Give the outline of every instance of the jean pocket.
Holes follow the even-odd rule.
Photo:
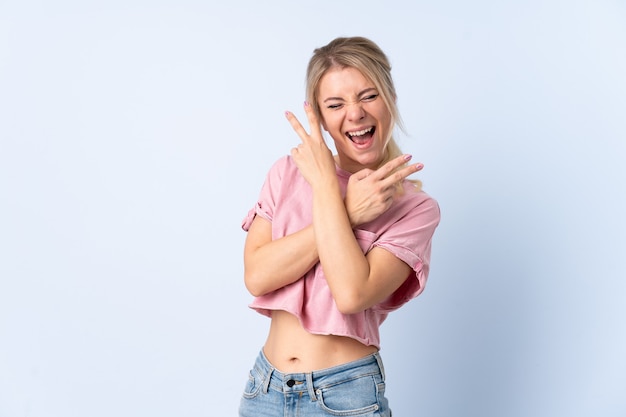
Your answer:
[[[243,397],[248,399],[256,397],[261,390],[262,385],[263,381],[256,372],[252,371],[249,374],[248,382],[247,380],[243,393]]]
[[[329,414],[339,416],[375,416],[380,407],[379,402],[379,393],[382,388],[384,393],[384,382],[378,382],[371,376],[363,376],[324,388],[317,389],[316,392],[320,407]]]

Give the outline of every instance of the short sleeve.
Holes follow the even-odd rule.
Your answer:
[[[397,309],[404,304],[417,296],[424,290],[429,273],[432,238],[440,220],[440,210],[437,201],[421,192],[423,196],[419,203],[406,211],[402,217],[387,229],[372,246],[384,248],[389,251],[409,265],[412,269],[411,273],[403,284],[388,298],[373,308],[378,311],[389,312]]]
[[[241,226],[244,231],[248,231],[255,217],[258,215],[271,222],[273,221],[276,204],[282,183],[282,178],[287,162],[286,156],[275,162],[268,172],[266,177],[256,204],[250,209],[244,218]]]

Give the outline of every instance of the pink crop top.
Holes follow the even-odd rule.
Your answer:
[[[284,310],[296,316],[307,331],[314,334],[347,336],[355,339],[366,345],[380,346],[379,327],[390,312],[398,308],[423,291],[428,275],[432,236],[439,222],[440,214],[437,202],[423,191],[416,192],[412,183],[405,181],[404,185],[405,191],[393,204],[390,209],[374,221],[360,225],[353,231],[364,253],[375,247],[384,248],[408,264],[414,271],[396,292],[382,302],[364,311],[349,315],[343,314],[337,309],[320,264],[316,265],[299,280],[284,287],[254,299],[249,306],[265,316],[271,316],[271,310]],[[273,239],[277,239],[300,230],[312,223],[312,196],[310,186],[300,174],[291,157],[285,155],[275,163],[268,173],[257,203],[243,220],[242,227],[246,232],[257,214],[271,222]],[[337,174],[344,194],[350,174],[337,167]]]

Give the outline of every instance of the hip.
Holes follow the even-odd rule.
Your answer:
[[[249,375],[241,402],[240,417],[254,416],[258,417],[280,415],[325,416],[333,415],[344,416],[391,416],[385,395],[385,374],[382,360],[378,352],[353,361],[329,368],[310,372],[285,373],[278,371],[261,351]]]

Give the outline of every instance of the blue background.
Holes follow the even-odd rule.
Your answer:
[[[242,218],[255,201],[269,165],[299,142],[282,115],[288,109],[303,117],[304,71],[312,50],[341,35],[367,35],[390,55],[407,134],[399,139],[402,149],[426,165],[419,177],[441,206],[443,218],[434,241],[431,277],[423,295],[389,317],[382,330],[390,402],[397,416],[463,417],[626,416],[626,282],[622,264],[625,252],[626,108],[626,3],[622,1],[322,1],[304,3],[240,1],[19,1],[0,0],[0,417],[197,416],[235,415],[247,372],[263,343],[269,321],[245,307],[251,299],[242,282]]]

